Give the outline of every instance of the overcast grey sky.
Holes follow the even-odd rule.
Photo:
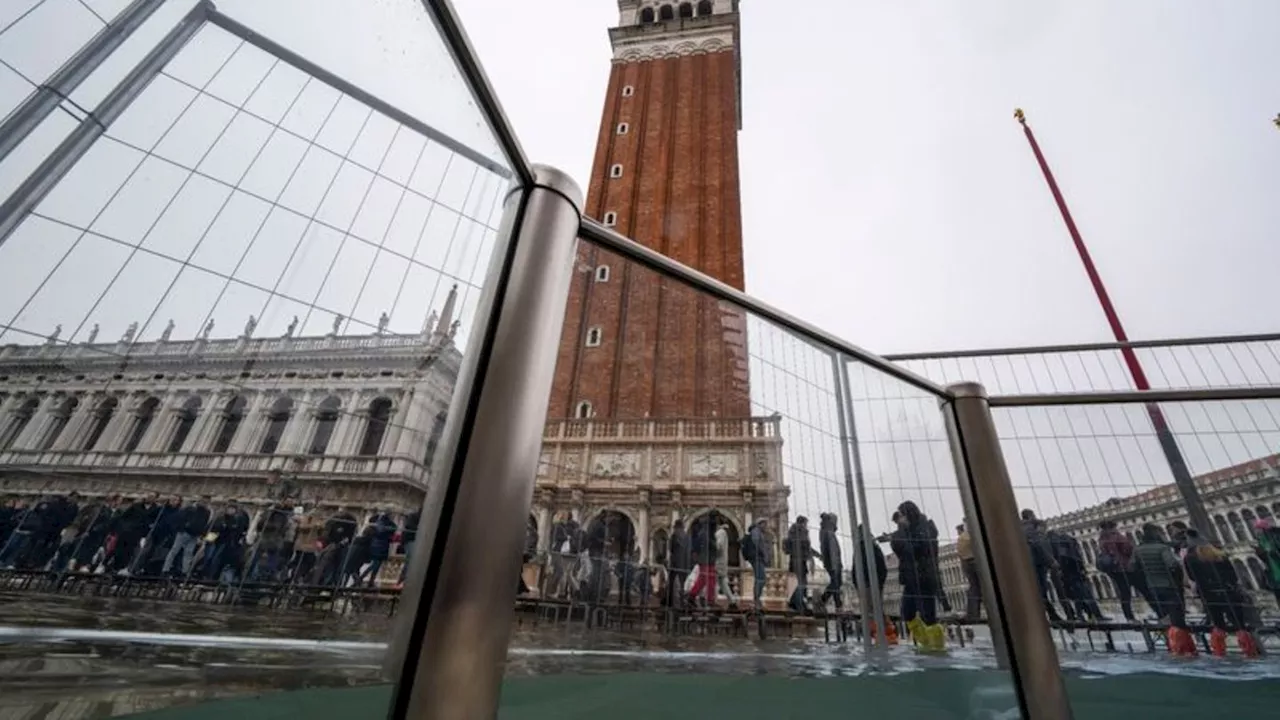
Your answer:
[[[1280,110],[1279,3],[1268,0],[1222,2],[977,0],[973,2],[834,0],[783,2],[742,2],[745,126],[740,136],[748,291],[876,352],[1111,339],[1062,223],[1011,111],[1024,107],[1130,332],[1138,338],[1275,330],[1274,274],[1280,263],[1280,131],[1270,122]],[[618,20],[614,0],[454,0],[530,158],[560,166],[586,185],[611,57],[606,30]]]
[[[1039,2],[843,2],[771,3],[743,2],[744,130],[740,137],[749,292],[874,351],[1106,340],[1109,335],[1058,214],[1011,111],[1024,106],[1134,338],[1276,330],[1273,273],[1280,255],[1274,232],[1280,216],[1280,132],[1269,122],[1280,109],[1278,3]],[[351,319],[346,332],[367,333],[388,309],[392,332],[416,332],[429,308],[439,309],[453,281],[462,281],[461,318],[473,312],[496,216],[488,211],[502,190],[496,177],[425,185],[418,165],[378,171],[393,178],[367,197],[358,183],[334,194],[348,213],[340,223],[317,196],[336,171],[305,170],[287,186],[317,185],[307,208],[285,191],[278,214],[301,228],[291,234],[271,225],[258,244],[258,216],[236,205],[226,215],[249,225],[220,234],[189,259],[197,269],[230,273],[249,288],[212,275],[202,284],[175,269],[229,191],[151,160],[107,214],[91,218],[88,188],[111,190],[132,165],[103,154],[126,139],[165,157],[213,147],[218,134],[253,136],[227,120],[240,102],[299,133],[299,118],[280,118],[297,88],[252,87],[269,72],[266,55],[221,53],[208,36],[193,42],[84,163],[40,208],[48,216],[17,233],[0,268],[0,305],[31,338],[65,324],[63,340],[80,339],[98,322],[108,340],[139,319],[148,340],[177,317],[177,338],[192,338],[214,312],[220,335],[233,336],[254,312],[259,336],[280,335],[296,313],[306,334],[324,333],[338,311]],[[614,0],[454,0],[530,159],[564,168],[586,186],[610,63],[606,29],[618,21]],[[496,147],[417,0],[363,1],[355,14],[352,0],[221,0],[227,13],[492,158]],[[1141,414],[1111,408],[1092,413],[1003,413],[1000,425],[1020,495],[1048,516],[1168,481]],[[837,417],[826,356],[758,322],[751,331],[753,411],[785,415],[784,475],[793,489],[792,510],[814,515],[846,506]],[[936,401],[853,370],[856,420],[876,530],[903,498],[923,501],[947,533],[962,516]],[[1279,408],[1239,406],[1170,412],[1194,473],[1263,455],[1280,442]],[[127,0],[44,0],[39,9],[61,34],[12,31],[0,37],[0,58],[40,80],[101,25],[88,8],[110,18]],[[1272,348],[1224,358],[1185,358],[1157,371],[1274,378],[1280,362]],[[934,377],[981,379],[1001,391],[1053,390],[1055,368],[931,368]],[[305,131],[334,156],[361,153],[360,108],[346,107]],[[195,0],[173,0],[110,61],[120,73],[134,64]],[[365,232],[355,209],[381,197],[425,228],[401,238],[395,223]],[[213,98],[180,112],[198,137],[163,138],[166,99],[191,97],[204,82]],[[1123,371],[1076,363],[1058,381],[1124,387]],[[84,223],[96,234],[39,296],[32,294]],[[476,219],[435,232],[423,216],[429,196]],[[33,151],[0,167],[0,194],[14,186],[42,155]],[[119,76],[101,71],[74,94],[80,106],[94,106]],[[0,113],[15,105],[31,86],[11,71],[0,74]],[[368,244],[324,244],[342,233],[305,221],[311,213]],[[181,194],[170,215],[192,226],[151,225],[165,201]],[[70,130],[70,118],[54,115],[43,148]],[[0,5],[0,26],[38,2]],[[231,272],[240,248],[226,234],[258,249]],[[131,242],[167,253],[168,260],[125,248]],[[296,274],[316,281],[305,293],[289,284]],[[292,168],[267,156],[262,166]],[[416,216],[401,194],[424,208]],[[399,161],[414,152],[384,152]]]

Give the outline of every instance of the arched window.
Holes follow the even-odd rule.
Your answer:
[[[1280,502],[1276,502],[1271,505],[1271,509],[1274,516],[1280,516]]]
[[[698,3],[697,10],[698,16],[705,16],[713,14],[713,5],[711,0],[702,0]]]
[[[7,427],[4,427],[4,436],[0,438],[0,450],[9,449],[30,422],[39,406],[40,400],[36,397],[30,397],[18,408],[13,413],[12,418],[8,420]],[[8,419],[0,417],[0,423],[4,423]]]
[[[684,2],[679,5],[678,12],[679,17],[684,18],[692,18],[694,15],[694,8],[692,3],[688,2]]]
[[[1246,530],[1240,516],[1234,511],[1230,511],[1227,517],[1232,530],[1237,542],[1246,542],[1251,536]]]
[[[575,417],[579,419],[588,419],[594,414],[592,404],[588,401],[580,401],[576,407],[575,412]]]
[[[588,329],[585,344],[588,347],[597,347],[601,345],[602,339],[602,327],[594,326]]]
[[[640,13],[640,23],[653,23],[655,20],[655,14],[653,8],[643,8]]]
[[[670,5],[662,5],[659,11],[659,19],[665,21],[674,19],[674,8]]]
[[[1246,528],[1249,534],[1248,536],[1240,536],[1246,540],[1251,539],[1256,539],[1257,535],[1257,530],[1255,526],[1257,518],[1253,511],[1249,508],[1241,509],[1241,517]]]
[[[620,164],[614,164],[610,169],[610,178],[621,178],[623,174],[623,166]]]
[[[269,411],[267,428],[258,452],[264,454],[274,454],[278,448],[293,411],[294,403],[289,397],[283,396],[276,400]]]
[[[1258,519],[1268,519],[1273,517],[1271,510],[1264,505],[1260,505],[1255,508],[1257,515]]]
[[[339,417],[341,402],[337,396],[329,396],[319,404],[315,412],[316,426],[308,450],[309,455],[324,455],[327,450]]]
[[[214,453],[226,453],[243,419],[246,402],[242,396],[235,396],[227,402],[221,415],[219,429],[213,446],[211,450]]]
[[[1082,547],[1086,562],[1090,565],[1095,564],[1095,558],[1091,541],[1086,540],[1082,545]]]
[[[167,447],[167,452],[179,452],[183,447],[193,428],[203,403],[199,397],[193,396],[185,401],[177,415],[178,421],[173,434]]]
[[[1095,598],[1105,598],[1099,578],[1096,576],[1091,577],[1091,585],[1092,583]]]
[[[1219,536],[1222,543],[1227,544],[1235,542],[1235,538],[1232,535],[1226,519],[1221,515],[1215,515],[1213,519]]]
[[[83,446],[85,450],[94,450],[115,413],[119,400],[113,397],[108,397],[100,402],[94,411],[90,428]]]
[[[358,454],[362,456],[373,456],[379,453],[391,414],[392,403],[388,398],[381,397],[374,400],[369,407],[368,421]]]
[[[154,397],[150,397],[141,403],[130,422],[129,434],[123,449],[125,453],[137,451],[145,434],[153,422],[160,400]]]
[[[1255,585],[1251,576],[1243,561],[1234,558],[1231,562],[1233,568],[1242,587],[1251,590],[1258,589],[1258,585]]]
[[[39,450],[49,450],[60,436],[64,430],[79,404],[79,399],[75,397],[67,397],[54,412],[50,425],[39,444]]]

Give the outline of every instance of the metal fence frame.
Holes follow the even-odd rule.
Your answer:
[[[839,415],[846,494],[853,520],[866,528],[867,502],[852,411],[848,364],[854,360],[938,398],[946,422],[966,514],[976,546],[998,651],[1017,683],[1022,713],[1029,718],[1070,718],[1071,711],[1033,580],[1017,568],[1028,563],[1025,543],[1007,541],[1014,528],[1008,475],[990,417],[990,407],[1280,399],[1280,386],[1184,390],[1120,391],[988,396],[974,383],[945,387],[895,363],[916,360],[1280,340],[1280,334],[876,355],[631,240],[582,215],[581,191],[566,175],[530,164],[450,0],[421,0],[507,158],[518,185],[512,192],[478,312],[486,329],[472,336],[436,465],[441,478],[426,499],[424,514],[439,520],[415,557],[403,604],[412,608],[387,662],[397,681],[393,717],[468,718],[494,715],[510,623],[493,621],[492,612],[513,603],[515,590],[508,578],[518,556],[518,529],[500,536],[494,552],[477,556],[466,543],[494,534],[493,508],[506,520],[527,515],[562,317],[555,310],[566,303],[576,235],[689,288],[757,315],[831,354],[841,409]],[[206,21],[280,58],[496,173],[508,174],[501,165],[218,12],[210,0],[202,0],[0,207],[0,244]],[[0,136],[0,161],[160,5],[157,0],[137,0],[9,117]],[[871,599],[876,618],[884,617],[880,598]],[[873,567],[869,537],[864,538],[867,566]],[[870,650],[867,614],[863,612],[864,636]]]

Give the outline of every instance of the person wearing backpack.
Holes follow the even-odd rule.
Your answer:
[[[1097,569],[1108,576],[1115,587],[1123,615],[1130,622],[1136,622],[1132,604],[1133,588],[1132,581],[1134,545],[1129,538],[1117,530],[1115,520],[1104,520],[1099,525]]]
[[[813,550],[806,517],[798,516],[796,521],[789,530],[784,545],[784,551],[789,557],[790,570],[796,576],[796,586],[788,601],[789,609],[794,612],[808,615],[813,613],[808,604],[808,569],[810,559],[819,555]]]
[[[750,564],[753,574],[753,608],[758,612],[762,607],[762,594],[767,581],[767,568],[771,562],[767,520],[762,518],[753,523],[744,537],[741,544],[741,551],[743,559]]]

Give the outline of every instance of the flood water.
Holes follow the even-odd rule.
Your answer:
[[[362,686],[382,683],[379,673],[391,621],[377,614],[343,617],[306,612],[110,599],[0,594],[0,720],[101,718],[208,700],[304,688]],[[974,717],[974,694],[994,694],[996,705],[1013,705],[1006,674],[995,671],[995,655],[984,636],[964,649],[953,643],[945,656],[923,655],[906,645],[868,658],[858,643],[828,644],[822,638],[750,640],[728,636],[678,636],[526,623],[514,629],[503,701],[553,679],[643,676],[660,683],[677,683],[686,678],[817,681],[918,682],[920,694],[939,693],[957,676],[966,694],[954,717]],[[1187,661],[1157,655],[1090,652],[1082,634],[1075,636],[1078,648],[1059,651],[1069,673],[1073,697],[1105,687],[1120,688],[1170,681],[1221,683],[1224,695],[1206,698],[1219,712],[1232,697],[1280,710],[1280,647],[1263,661],[1204,657]],[[1139,636],[1117,639],[1118,647],[1146,647]],[[745,687],[763,689],[757,681]]]

